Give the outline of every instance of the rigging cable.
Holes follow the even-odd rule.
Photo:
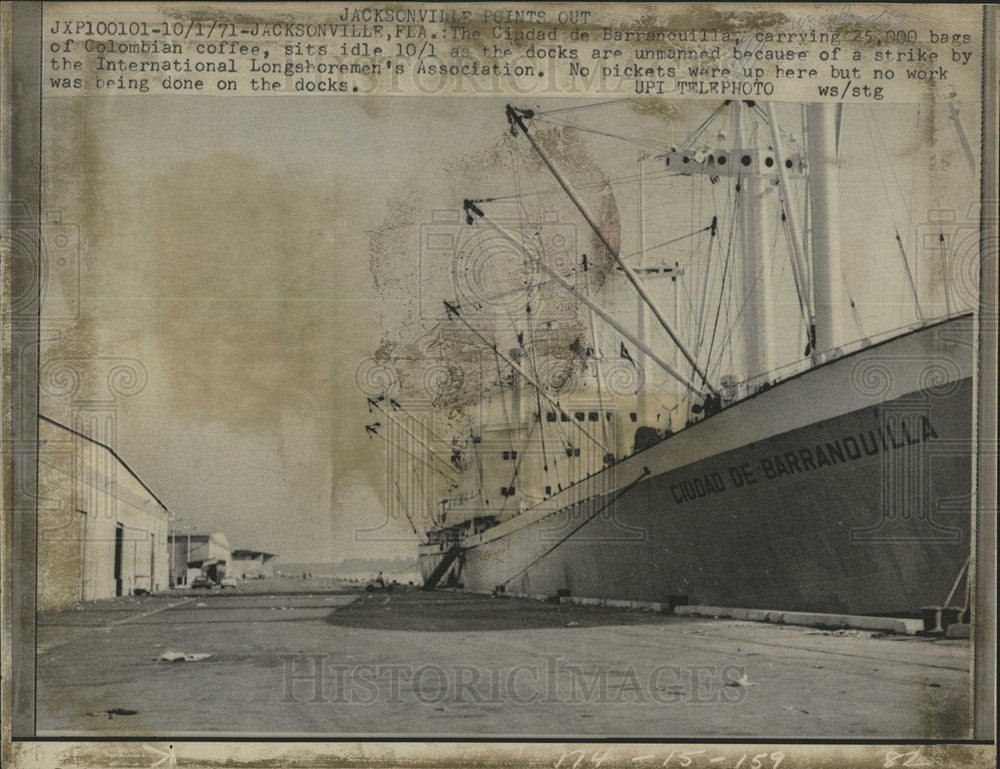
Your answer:
[[[390,398],[390,406],[406,415],[422,426],[432,438],[445,445],[449,445],[449,442],[428,427],[426,423],[425,423],[416,416],[405,409],[398,400]]]
[[[540,118],[535,117],[539,122],[558,127],[571,128],[582,132],[609,138],[646,149],[657,151],[664,151],[664,145],[660,143],[628,137],[611,133],[565,121]]]
[[[912,229],[915,229],[915,225],[912,215],[912,199],[908,204],[903,196],[902,187],[897,174],[894,164],[888,163],[889,169],[893,177],[895,184],[897,193],[903,206]],[[889,157],[889,151],[876,116],[870,106],[865,105],[866,113],[874,126],[880,142],[887,158]]]
[[[515,386],[514,394],[517,399],[512,408],[515,412],[513,422],[509,414],[505,395],[504,378],[501,371],[496,332],[495,328],[493,347],[497,373],[498,393],[507,434],[508,456],[516,455],[514,432],[521,429],[520,414],[520,387],[517,372],[511,371],[511,383]],[[510,484],[504,487],[502,492],[503,500],[498,515],[502,515],[505,510],[507,502],[511,497],[519,465],[516,461],[513,477]],[[514,317],[509,327],[513,329],[516,338],[518,335],[516,325],[518,319]],[[522,229],[523,235],[524,219],[519,219],[518,224]],[[508,320],[512,314],[508,311]]]
[[[707,117],[699,127],[695,129],[692,133],[680,146],[683,147],[690,147],[700,136],[714,118],[720,114],[722,110],[728,106],[728,101],[724,101]]]
[[[716,315],[713,324],[712,333],[705,359],[705,367],[710,367],[718,325],[722,307],[725,302],[725,296],[729,266],[732,261],[733,247],[733,239],[736,228],[736,217],[740,214],[734,205],[734,212],[733,225],[730,232],[730,237],[722,272]],[[742,178],[740,173],[737,178],[737,190],[741,189]],[[742,202],[742,196],[738,194],[737,200]]]
[[[722,351],[726,351],[731,357],[733,348],[732,341],[734,333],[738,328],[738,323],[743,312],[750,302],[745,298],[740,304],[737,314],[727,326],[728,330],[719,347],[720,353],[720,357],[716,364],[716,373],[719,372],[721,365],[721,357]],[[751,293],[755,290],[757,286],[763,278],[764,270],[767,269],[766,264],[762,264],[751,287]],[[774,238],[772,242],[770,251],[772,260],[776,250],[779,233],[775,231]],[[743,333],[747,333],[744,328]]]
[[[722,247],[714,236],[710,246],[702,278],[701,302],[699,307],[698,318],[695,333],[696,348],[695,355],[699,357],[704,344],[705,337],[707,301],[709,280],[713,263],[711,246],[714,241],[717,245],[717,249]],[[731,212],[729,217],[730,225],[729,242],[731,246],[735,228],[737,205],[740,198],[738,188],[735,192],[731,186],[727,191],[727,214]]]
[[[407,454],[414,459],[430,468],[434,472],[439,474],[450,483],[454,483],[455,478],[446,474],[441,470],[428,462],[420,456],[401,445],[391,440],[388,436],[381,433],[376,429],[380,426],[380,422],[373,425],[366,425],[366,430],[370,436],[375,435],[383,439],[386,443]]]
[[[414,533],[422,544],[426,543],[423,537],[419,532],[412,518],[403,501],[398,481],[393,480],[396,489],[397,499]]]
[[[892,208],[891,203],[889,203],[890,215],[893,221],[895,236],[904,270],[912,296],[915,311],[918,321],[924,323],[924,318],[917,290],[902,241]],[[879,152],[870,126],[866,120],[866,125],[880,179],[888,202],[889,198],[889,191],[887,181],[878,156]],[[866,109],[864,113],[867,119],[871,117],[870,110]]]
[[[572,444],[568,436],[568,432],[557,426],[556,431],[563,452],[572,455]],[[542,384],[538,371],[537,356],[533,347],[531,362],[534,378]],[[553,465],[556,469],[556,486],[561,490],[561,480],[558,470],[558,454],[553,459]],[[515,188],[520,192],[522,188],[517,172],[517,164],[512,164],[515,176]],[[531,175],[527,176],[536,194],[539,192],[538,183]],[[525,308],[526,322],[530,324],[531,320],[530,303],[526,303]],[[535,393],[538,404],[539,424],[541,424],[540,392],[536,389]],[[510,142],[513,155],[516,144],[513,135],[507,137]],[[527,242],[527,236],[522,227],[520,234],[521,243]],[[544,245],[539,232],[538,240],[539,250],[544,250]],[[547,472],[548,458],[543,456],[543,464]],[[598,183],[594,187],[602,188],[604,184]],[[547,285],[552,279],[539,285]],[[571,478],[567,477],[567,483],[571,483]],[[574,276],[581,274],[575,271]]]
[[[550,266],[533,254],[531,250],[500,225],[490,219],[472,204],[467,203],[469,210],[469,218],[472,219],[473,213],[494,229],[528,256],[548,274],[558,278],[560,285],[577,299],[587,305],[609,325],[638,347],[661,368],[689,389],[700,395],[701,391],[680,373],[668,364],[654,351],[647,345],[630,334],[619,321],[578,292],[574,285],[564,278]],[[620,260],[618,265],[625,265]],[[713,392],[711,385],[706,385]],[[685,356],[690,360],[690,356]]]
[[[548,454],[545,439],[545,428],[544,423],[548,417],[543,418],[541,406],[541,397],[536,389],[535,396],[540,429],[539,430],[542,453],[543,473],[544,480],[549,481],[549,467]],[[530,354],[532,370],[536,379],[540,379],[538,372],[534,327],[531,314],[530,303],[526,306],[527,326],[530,342]],[[557,460],[554,456],[552,464],[556,475],[557,484],[559,481]]]
[[[539,190],[537,186],[534,192],[523,192],[472,199],[473,203],[480,203],[503,202],[531,197],[538,197],[556,194],[564,194],[562,189],[558,187]],[[614,177],[595,182],[580,184],[575,188],[579,190],[600,189],[607,186],[628,185],[638,180],[639,176],[635,174]],[[685,173],[662,170],[648,175],[646,179],[658,180],[690,175]]]
[[[407,429],[399,418],[381,406],[379,403],[387,398],[383,395],[376,398],[366,398],[369,404],[369,408],[374,407],[376,408],[395,423],[401,431],[405,433],[426,449],[431,456],[441,462],[443,466],[447,468],[450,473],[454,469],[432,449],[423,441]],[[375,432],[370,430],[369,432]]]
[[[460,306],[444,301],[449,317],[458,318],[476,336],[499,357],[503,359],[510,365],[551,403],[552,403],[560,414],[567,416],[567,420],[575,426],[590,440],[603,450],[607,449],[597,439],[574,421],[569,419],[564,409],[546,393],[539,386],[520,366],[500,353],[496,345],[492,344],[475,329],[459,312]]]
[[[716,227],[715,222],[695,231],[646,248],[644,252],[636,252],[625,255],[621,258],[629,258],[664,247],[712,230]],[[525,291],[525,287],[519,287],[480,299],[481,303],[493,303]],[[549,284],[558,282],[558,278],[550,278],[533,284],[533,288],[540,288]],[[574,271],[566,275],[566,279],[574,279],[582,275],[583,271]]]
[[[804,329],[807,339],[811,336],[811,320],[809,314],[808,298],[806,294],[808,286],[801,286],[802,278],[799,274],[795,254],[795,248],[791,231],[791,224],[782,200],[781,213],[781,231],[785,234],[786,250],[789,256],[789,264],[791,269],[793,284],[795,288]]]
[[[609,445],[607,426],[604,417],[605,412],[603,400],[599,365],[600,355],[598,347],[596,328],[593,311],[589,311],[591,334],[594,356],[594,367],[598,401],[599,413],[599,421],[602,427],[602,436],[604,444],[612,449],[612,451],[605,453],[606,458],[609,454],[614,458],[614,446]]]
[[[578,111],[593,108],[600,107],[631,101],[631,97],[604,101],[599,101],[577,106],[557,108],[552,110],[536,111],[535,115],[546,115],[571,111]]]
[[[612,498],[574,528],[565,536],[559,540],[535,559],[506,580],[501,584],[505,586],[546,557],[588,523],[593,520],[609,507],[614,504],[626,493],[637,485],[650,474],[649,467],[644,467],[642,472],[637,479],[628,484],[615,494]]]
[[[528,130],[523,119],[531,119],[534,115],[529,111],[519,111],[508,104],[507,115],[512,136],[519,128],[535,151],[566,193],[610,255],[614,258],[639,294],[644,299],[657,320],[700,377],[703,384],[714,395],[717,391],[698,367],[696,362],[667,323],[660,310],[650,297],[634,272],[621,258],[617,250],[610,243],[602,230],[593,217],[577,196],[568,182],[562,175]]]
[[[439,522],[435,513],[435,507],[436,507],[434,499],[428,492],[416,471],[415,467],[411,464],[411,472],[412,472],[420,490],[424,497],[427,503],[430,516],[433,523],[437,525]]]

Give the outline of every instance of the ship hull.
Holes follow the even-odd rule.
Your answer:
[[[465,550],[446,577],[468,589],[532,595],[564,594],[601,599],[862,614],[910,613],[944,601],[970,552],[972,433],[972,319],[963,317],[925,328],[820,366],[737,404],[595,475],[531,511],[463,542]],[[420,570],[428,574],[442,556],[432,547],[423,547]]]

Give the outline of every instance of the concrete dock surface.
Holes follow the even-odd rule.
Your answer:
[[[426,592],[413,588],[368,592],[355,585],[318,579],[243,582],[236,591],[186,591],[96,602],[38,616],[38,726],[40,735],[171,736],[414,736],[635,737],[964,738],[969,736],[970,645],[969,641],[691,617],[445,591]]]

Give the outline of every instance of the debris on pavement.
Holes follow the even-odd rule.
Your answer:
[[[213,655],[209,653],[187,653],[171,651],[166,651],[158,657],[159,661],[178,662],[195,662],[210,658]]]
[[[846,628],[839,628],[841,629],[829,630],[817,629],[806,631],[804,635],[844,636],[864,638],[877,637],[877,633],[870,631]]]
[[[745,688],[758,685],[754,682],[749,681],[748,675],[745,672],[740,678],[732,681],[727,682],[725,685],[731,687],[739,687],[741,686]]]

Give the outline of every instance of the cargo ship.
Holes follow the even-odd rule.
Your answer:
[[[688,140],[641,155],[639,168],[691,178],[725,191],[725,202],[699,230],[719,265],[699,278],[702,306],[691,306],[685,330],[677,296],[665,303],[663,285],[676,292],[683,267],[646,259],[642,230],[649,195],[638,196],[639,256],[622,255],[606,228],[535,135],[533,111],[507,106],[510,133],[531,146],[587,226],[609,267],[603,285],[631,292],[628,318],[581,279],[581,253],[553,265],[538,231],[509,223],[490,198],[464,202],[465,227],[484,230],[517,252],[547,283],[571,299],[594,336],[580,335],[571,347],[580,365],[573,389],[561,392],[545,379],[533,347],[538,342],[529,317],[508,345],[479,316],[481,302],[444,301],[444,317],[495,358],[499,388],[482,403],[479,420],[462,439],[438,440],[412,420],[408,431],[428,472],[445,465],[448,494],[429,512],[430,525],[414,524],[424,585],[537,597],[567,596],[674,608],[684,604],[875,615],[908,615],[948,599],[962,607],[963,595],[954,589],[969,565],[971,528],[974,315],[957,302],[945,270],[946,312],[933,317],[923,311],[909,255],[897,230],[899,276],[912,301],[913,321],[888,331],[865,333],[844,280],[838,158],[844,108],[829,104],[802,104],[802,141],[781,130],[775,105],[732,100],[712,113],[719,131],[707,142],[704,129]],[[796,325],[776,322],[773,260],[781,236]],[[728,355],[720,356],[719,308],[724,296],[736,297],[725,313],[731,324]],[[396,400],[380,395],[368,401],[403,425]],[[798,347],[793,360],[776,363],[774,351],[784,336]],[[676,395],[665,397],[652,384],[656,375],[673,383]],[[597,352],[609,336],[619,353],[613,361]],[[729,294],[712,293],[720,280]]]

